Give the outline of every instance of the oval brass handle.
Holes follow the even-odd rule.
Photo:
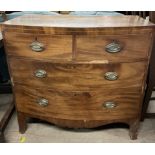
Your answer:
[[[106,72],[104,75],[105,79],[111,81],[117,80],[118,78],[118,74],[115,72]]]
[[[45,48],[43,43],[37,42],[39,41],[35,41],[31,43],[30,46],[31,49],[36,52],[40,52],[44,51]]]
[[[122,46],[119,44],[115,42],[113,42],[111,43],[107,45],[106,44],[105,50],[110,53],[117,53],[121,51],[122,50]]]
[[[40,106],[44,107],[48,105],[48,100],[44,98],[40,98],[40,100],[39,98],[37,102]]]
[[[40,70],[35,71],[35,76],[38,78],[45,78],[47,76],[47,72],[44,70],[38,69]]]
[[[111,101],[106,101],[103,105],[104,108],[108,109],[112,109],[116,107],[117,105],[115,102]]]

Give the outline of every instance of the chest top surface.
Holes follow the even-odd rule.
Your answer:
[[[5,25],[24,26],[28,26],[47,27],[56,27],[75,28],[90,28],[95,27],[99,28],[112,27],[137,27],[146,26],[150,26],[154,25],[147,20],[146,20],[138,16],[78,16],[62,15],[58,16],[40,15],[24,15],[5,22],[4,23]]]
[[[68,34],[66,35],[72,34],[93,35],[120,34],[118,35],[124,34],[122,35],[127,34],[152,33],[153,28],[154,24],[138,16],[79,16],[61,15],[57,16],[43,15],[24,15],[5,22],[3,24],[3,30],[14,32],[24,33],[43,34]]]

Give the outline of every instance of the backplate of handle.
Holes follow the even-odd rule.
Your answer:
[[[114,41],[113,42],[107,45],[106,44],[105,50],[109,53],[117,53],[121,51],[122,50],[122,46],[118,43]]]
[[[115,102],[111,101],[105,101],[107,102],[103,103],[103,107],[107,109],[112,109],[116,107],[117,105]]]
[[[45,47],[44,44],[37,41],[33,41],[30,45],[30,47],[33,51],[37,52],[41,52],[44,51]]]
[[[36,73],[34,73],[37,78],[45,78],[47,76],[47,72],[45,70],[39,69],[34,72]]]
[[[105,79],[110,81],[114,81],[118,79],[118,75],[117,72],[106,72],[104,75]]]

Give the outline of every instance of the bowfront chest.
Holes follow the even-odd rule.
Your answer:
[[[26,120],[27,117],[39,118],[63,127],[76,128],[91,128],[100,126],[105,124],[121,122],[129,124],[129,131],[131,139],[136,139],[138,126],[140,118],[143,97],[146,85],[146,79],[149,61],[152,49],[154,25],[143,19],[137,16],[104,16],[88,17],[60,16],[34,15],[28,15],[15,18],[4,23],[3,28],[3,36],[11,77],[18,118],[20,132],[24,133],[27,127]]]

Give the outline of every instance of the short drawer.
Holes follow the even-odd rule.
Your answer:
[[[116,91],[115,89],[103,90],[97,91],[99,90],[87,91],[57,91],[53,89],[46,89],[44,88],[36,89],[33,87],[28,87],[20,85],[16,85],[15,88],[16,103],[18,111],[31,114],[36,115],[53,118],[57,118],[75,120],[113,120],[122,119],[133,118],[137,117],[139,113],[139,109],[141,98],[141,91],[140,87],[130,88],[131,89],[123,88],[125,89],[120,88]]]
[[[11,55],[23,57],[38,59],[60,59],[71,60],[72,56],[72,36],[70,35],[50,35],[34,34],[30,34],[22,33],[24,34],[18,33],[10,33],[6,32],[5,35],[5,43],[8,54],[9,55]]]
[[[141,86],[143,83],[147,63],[145,62],[122,63],[106,64],[84,64],[56,63],[37,61],[32,60],[18,59],[13,57],[9,59],[10,63],[10,67],[12,75],[14,82],[31,86],[34,86],[34,88],[41,87],[64,90],[87,90],[105,88],[105,89],[114,88],[118,89],[120,87],[126,87]]]
[[[151,35],[122,35],[124,36],[116,35],[109,35],[111,36],[104,35],[106,36],[101,35],[95,36],[96,35],[91,36],[85,35],[77,35],[76,39],[77,39],[76,43],[77,49],[76,48],[77,56],[77,60],[82,61],[104,60],[107,60],[111,62],[125,62],[138,60],[143,59],[147,59],[150,53],[149,50],[150,50],[151,42],[152,39]]]

